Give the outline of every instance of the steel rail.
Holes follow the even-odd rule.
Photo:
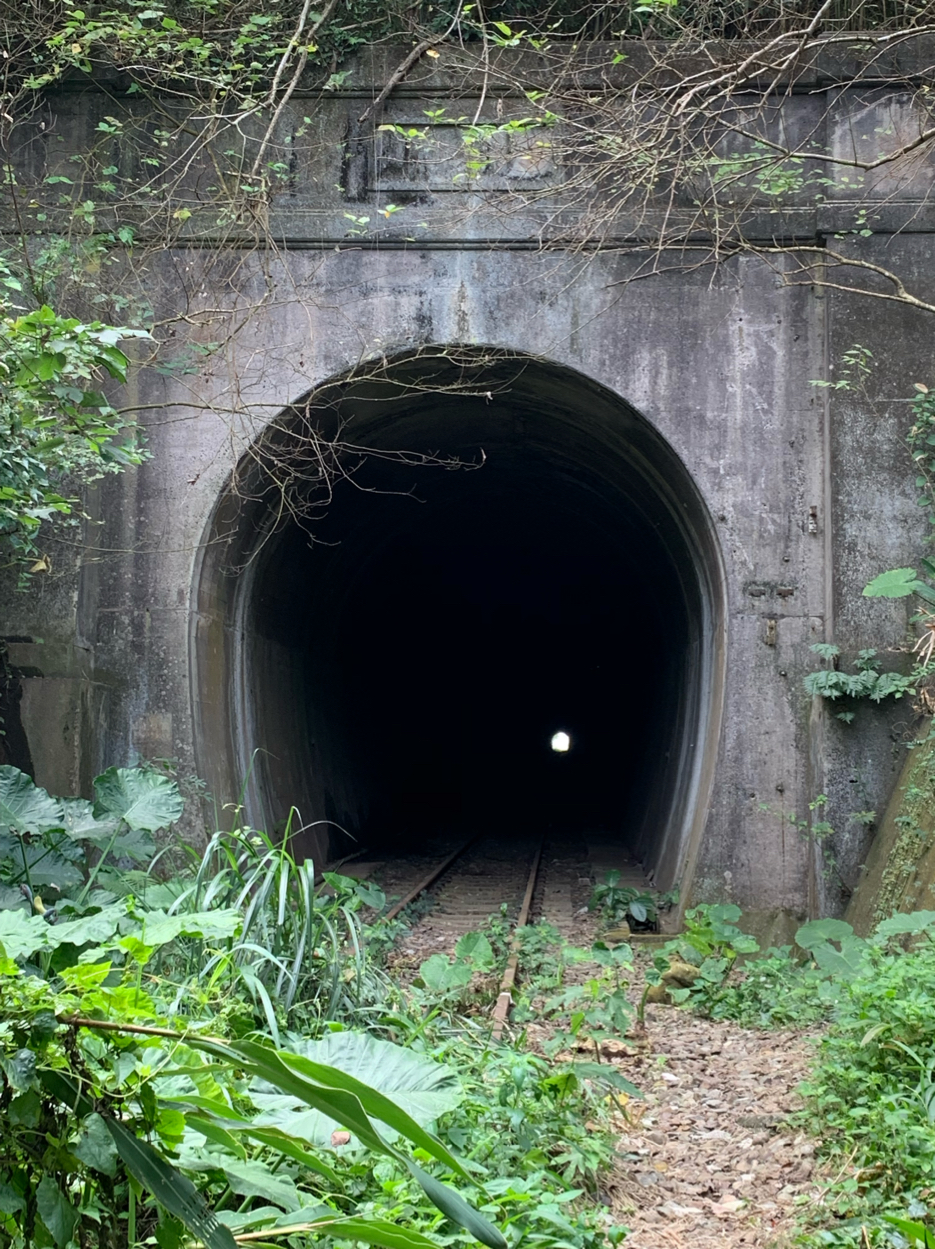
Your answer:
[[[421,893],[432,885],[445,871],[458,858],[478,839],[479,834],[475,834],[449,855],[438,865],[434,868],[412,889],[381,918],[387,921],[392,920]]]
[[[520,950],[520,931],[527,925],[545,840],[543,835],[534,856],[523,900],[514,930],[511,946],[511,952],[501,981],[499,994],[494,1010],[492,1035],[497,1041],[501,1038],[513,1003],[512,992],[517,975]]]

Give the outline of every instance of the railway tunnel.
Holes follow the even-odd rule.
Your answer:
[[[338,483],[325,515],[309,523],[269,524],[275,502],[260,490],[252,503],[220,509],[200,579],[200,668],[216,682],[201,698],[202,750],[225,741],[235,771],[246,774],[254,822],[280,823],[291,804],[300,811],[307,851],[331,861],[357,847],[408,854],[441,838],[482,831],[508,843],[542,830],[573,840],[601,840],[622,846],[661,889],[683,876],[700,832],[717,740],[722,620],[717,546],[703,502],[683,464],[650,424],[617,396],[570,370],[531,359],[473,359],[397,361],[375,377],[349,383],[318,417],[343,426],[343,437],[378,454],[348,460],[354,475]],[[393,457],[399,448],[459,460],[463,467],[416,466]],[[551,748],[556,733],[568,735],[568,750]]]

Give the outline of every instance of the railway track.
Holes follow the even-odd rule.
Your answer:
[[[556,927],[566,939],[572,940],[593,886],[590,864],[582,857],[582,843],[539,833],[510,839],[481,835],[437,848],[436,855],[409,856],[366,865],[366,873],[397,899],[385,915],[390,920],[420,898],[429,898],[432,908],[415,922],[401,942],[417,960],[435,952],[452,953],[459,938],[469,932],[484,931],[493,915],[513,928],[512,943],[494,1011],[494,1035],[501,1035],[508,1017],[518,966],[518,931],[526,925],[543,919]]]

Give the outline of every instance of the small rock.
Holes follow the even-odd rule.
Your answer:
[[[702,1213],[702,1208],[693,1206],[684,1206],[672,1201],[668,1201],[658,1208],[658,1213],[668,1218],[680,1218],[692,1215],[697,1215]]]
[[[745,1202],[741,1199],[729,1194],[712,1204],[711,1208],[713,1213],[719,1217],[723,1217],[737,1212],[744,1206]]]

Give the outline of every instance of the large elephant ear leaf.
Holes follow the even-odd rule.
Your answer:
[[[291,1052],[346,1073],[390,1098],[394,1106],[406,1112],[420,1126],[427,1127],[442,1114],[458,1105],[464,1095],[457,1075],[449,1068],[411,1050],[363,1033],[345,1031],[325,1034],[320,1040],[292,1038]],[[323,1147],[330,1147],[334,1131],[344,1126],[320,1112],[304,1105],[299,1098],[284,1095],[256,1082],[249,1095],[264,1114],[265,1120]],[[387,1139],[396,1139],[396,1130],[388,1126]],[[146,940],[150,940],[148,926]]]
[[[39,833],[62,826],[63,814],[60,804],[43,789],[36,786],[30,777],[11,765],[0,765],[0,831],[12,831],[20,833]]]
[[[180,818],[184,804],[177,785],[167,777],[138,769],[124,769],[113,767],[96,778],[94,784],[95,800],[93,812],[98,819],[109,817],[125,822],[130,829],[153,832],[166,827]]]
[[[115,830],[117,822],[113,817],[99,818],[94,815],[93,803],[81,798],[67,798],[62,800],[63,816],[62,826],[70,839],[74,841],[86,840],[96,845],[106,845]]]

